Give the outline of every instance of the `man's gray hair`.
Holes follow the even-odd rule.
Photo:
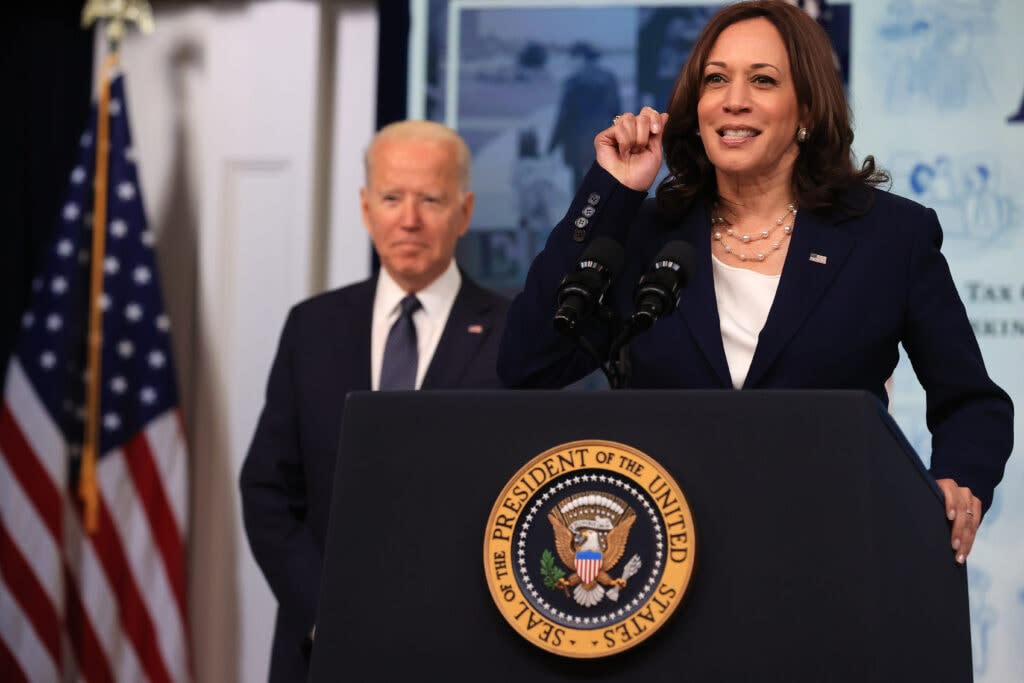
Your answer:
[[[369,185],[371,173],[372,153],[377,143],[386,140],[401,140],[423,142],[438,142],[451,144],[454,152],[457,176],[462,192],[470,190],[470,173],[471,157],[469,148],[461,136],[450,128],[437,122],[421,120],[404,120],[386,125],[378,131],[371,141],[364,154],[365,183]]]

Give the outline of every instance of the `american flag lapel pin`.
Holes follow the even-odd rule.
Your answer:
[[[484,327],[480,324],[470,324],[467,328],[467,332],[470,334],[482,334]]]
[[[823,265],[827,264],[827,257],[816,253],[811,253],[809,259],[812,262]]]

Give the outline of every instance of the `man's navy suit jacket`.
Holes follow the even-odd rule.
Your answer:
[[[289,313],[270,374],[265,403],[240,478],[245,526],[252,550],[279,603],[270,674],[270,681],[305,681],[308,664],[301,648],[315,621],[323,555],[344,402],[349,391],[371,390],[371,320],[376,277],[366,281],[316,296],[295,306]],[[422,389],[500,388],[495,368],[498,343],[502,334],[508,301],[478,286],[462,273],[462,282],[443,332],[422,383]]]
[[[950,477],[973,491],[987,510],[1013,444],[1012,402],[988,376],[971,326],[941,251],[942,232],[933,210],[886,192],[865,189],[859,196],[848,195],[847,202],[861,205],[861,210],[799,211],[773,305],[759,338],[743,389],[861,389],[887,401],[884,385],[896,366],[901,342],[927,395],[927,421],[933,437],[931,472],[937,478]],[[733,389],[723,346],[712,272],[709,207],[698,201],[682,218],[667,219],[645,194],[624,187],[594,164],[567,212],[532,265],[524,291],[512,302],[497,368],[507,386],[560,388],[595,370],[597,364],[573,341],[555,334],[551,319],[561,277],[574,270],[585,247],[597,236],[610,236],[625,245],[626,264],[605,298],[623,317],[632,313],[634,288],[665,242],[682,239],[696,250],[696,271],[676,310],[630,344],[631,384],[634,388]],[[595,317],[583,324],[583,335],[602,352],[610,346],[608,327]]]

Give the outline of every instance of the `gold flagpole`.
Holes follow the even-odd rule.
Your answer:
[[[101,387],[102,335],[102,311],[100,303],[103,291],[103,281],[109,176],[110,128],[109,114],[111,81],[118,64],[118,49],[124,34],[126,22],[135,23],[145,34],[153,31],[152,11],[147,0],[89,0],[83,9],[82,18],[83,27],[89,27],[98,19],[107,20],[106,30],[110,53],[104,58],[100,71],[100,83],[97,101],[97,130],[95,144],[96,157],[94,179],[93,230],[92,240],[87,349],[86,416],[78,489],[83,505],[84,526],[87,533],[95,533],[99,526],[99,492],[96,473],[100,442],[99,433]]]

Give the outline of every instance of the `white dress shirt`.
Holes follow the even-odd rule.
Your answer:
[[[427,287],[414,293],[422,305],[412,316],[417,335],[418,362],[415,387],[419,389],[438,344],[461,284],[461,276],[453,258],[445,272]],[[400,302],[407,294],[382,267],[379,272],[373,304],[371,338],[371,386],[374,391],[379,389],[384,349],[389,332],[400,313]]]
[[[764,326],[778,288],[781,275],[767,275],[727,265],[712,254],[714,285],[720,322],[723,345],[733,386],[738,389],[742,387],[750,367],[760,333]]]

